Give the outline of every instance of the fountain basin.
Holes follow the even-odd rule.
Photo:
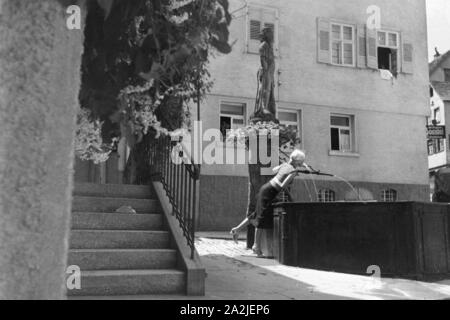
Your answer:
[[[378,266],[382,277],[393,277],[422,280],[430,280],[450,278],[450,205],[444,204],[409,202],[383,203],[365,202],[336,203],[282,203],[274,205],[274,242],[273,247],[275,258],[282,264],[304,268],[355,274],[367,275],[368,267]]]

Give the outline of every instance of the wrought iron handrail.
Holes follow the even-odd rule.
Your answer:
[[[191,250],[191,259],[194,259],[195,243],[196,217],[199,211],[199,191],[200,165],[196,165],[192,158],[181,143],[181,139],[168,136],[162,136],[154,140],[150,146],[150,164],[154,174],[158,174],[161,182],[172,206],[173,210],[172,214],[177,218],[184,235]]]

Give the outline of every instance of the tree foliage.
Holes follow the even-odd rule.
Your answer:
[[[212,51],[227,54],[232,50],[228,42],[229,33],[228,29],[231,19],[228,9],[228,0],[99,0],[90,2],[85,31],[85,50],[82,67],[82,86],[80,96],[81,107],[91,111],[91,120],[102,122],[102,138],[106,151],[118,137],[126,136],[131,146],[140,142],[149,129],[155,129],[158,133],[182,127],[189,119],[189,102],[195,102],[206,94],[212,85],[207,68],[208,60]]]

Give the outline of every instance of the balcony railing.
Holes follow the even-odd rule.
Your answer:
[[[177,219],[189,246],[191,249],[191,258],[194,259],[195,242],[196,217],[199,211],[199,189],[200,165],[195,165],[190,156],[183,147],[180,140],[169,136],[161,136],[160,138],[154,139],[150,146],[150,162],[153,173],[157,175],[163,186],[169,199],[173,209],[172,213]]]

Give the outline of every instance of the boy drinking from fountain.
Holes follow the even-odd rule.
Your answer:
[[[309,167],[304,163],[306,156],[304,152],[299,150],[294,150],[290,156],[289,162],[286,163],[274,169],[275,177],[266,184],[262,186],[258,194],[257,199],[256,210],[248,215],[238,226],[232,229],[230,233],[237,244],[240,231],[251,223],[255,226],[255,241],[252,249],[259,257],[263,257],[261,249],[261,237],[263,229],[273,229],[273,213],[272,202],[280,192],[288,187],[293,181],[295,177],[299,172],[302,167],[309,170]]]

